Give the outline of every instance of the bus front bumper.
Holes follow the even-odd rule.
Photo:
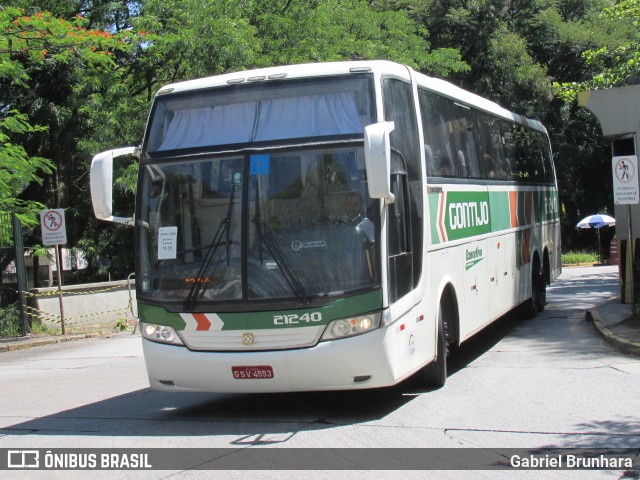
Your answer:
[[[247,393],[361,389],[383,387],[395,384],[397,380],[391,366],[388,341],[385,336],[387,329],[382,328],[366,334],[335,341],[322,342],[311,348],[272,351],[226,352],[193,351],[183,347],[152,342],[143,338],[143,348],[151,389],[163,391],[195,391],[225,393]],[[256,368],[262,374],[266,371],[271,378],[248,378],[237,370],[245,371]]]

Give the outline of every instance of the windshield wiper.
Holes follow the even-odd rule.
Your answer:
[[[266,247],[268,252],[275,261],[283,275],[284,278],[294,294],[301,300],[304,305],[308,305],[310,302],[308,295],[300,278],[293,270],[290,266],[280,246],[273,236],[268,226],[262,220],[259,205],[260,200],[259,189],[259,185],[257,179],[255,180],[256,202],[255,215],[253,219],[259,241],[259,249],[260,261],[262,264],[262,248],[263,242]]]
[[[195,282],[191,288],[187,297],[184,302],[184,306],[187,311],[192,309],[195,305],[198,297],[203,293],[210,283],[202,281],[212,262],[224,235],[227,246],[226,257],[228,266],[230,259],[230,227],[232,210],[235,194],[235,183],[232,186],[226,217],[222,219],[210,245],[209,246],[195,278]],[[214,270],[220,263],[214,267]]]

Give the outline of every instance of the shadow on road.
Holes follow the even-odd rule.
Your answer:
[[[404,395],[401,389],[397,387],[383,390],[345,392],[320,392],[277,394],[236,394],[165,393],[144,389],[65,411],[24,422],[0,429],[0,435],[57,435],[128,436],[219,436],[228,435],[237,437],[248,444],[277,443],[285,440],[271,442],[265,438],[277,434],[292,434],[296,432],[331,428],[344,425],[372,421],[383,418],[416,397]]]

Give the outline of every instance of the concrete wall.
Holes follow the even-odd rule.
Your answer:
[[[640,131],[640,85],[631,85],[627,86],[582,92],[578,95],[579,104],[593,112],[597,116],[602,128],[603,136],[608,137],[614,137],[626,134],[636,133]]]
[[[126,280],[119,281],[77,285],[63,286],[62,291],[62,302],[66,326],[71,328],[75,327],[106,326],[114,325],[118,319],[132,319],[133,317],[129,310],[130,298]],[[28,299],[28,313],[43,324],[49,326],[60,325],[60,300],[57,287],[30,289]],[[132,281],[132,299],[135,312],[135,286]]]

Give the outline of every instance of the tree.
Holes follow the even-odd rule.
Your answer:
[[[554,85],[559,95],[566,101],[573,101],[580,91],[600,89],[626,85],[630,83],[640,83],[640,0],[621,0],[614,5],[604,9],[600,16],[601,21],[611,26],[609,32],[618,32],[614,42],[608,42],[594,48],[585,49],[582,55],[585,64],[589,69],[588,74],[580,78],[575,78],[570,81],[558,82]]]
[[[90,128],[87,112],[98,102],[97,98],[120,84],[122,62],[133,48],[139,36],[127,32],[115,34],[102,30],[87,28],[90,21],[78,14],[66,19],[57,17],[49,11],[41,10],[34,4],[23,7],[7,7],[0,9],[0,139],[4,144],[0,156],[2,174],[11,173],[11,182],[0,182],[8,187],[1,190],[0,208],[18,208],[22,214],[22,220],[28,225],[37,225],[36,213],[43,205],[66,208],[71,246],[86,226],[82,219],[89,217],[88,187],[86,159],[78,159],[77,139],[88,136]],[[59,2],[57,6],[69,5],[73,2]]]
[[[563,214],[564,242],[568,245],[579,241],[575,226],[582,212],[591,213],[612,208],[611,192],[604,186],[594,189],[593,180],[611,177],[607,164],[607,147],[593,118],[559,95],[557,85],[586,80],[595,74],[593,66],[584,61],[583,51],[617,50],[636,29],[628,22],[621,22],[606,13],[615,3],[611,0],[402,0],[396,0],[396,4],[404,8],[431,33],[430,40],[434,47],[447,47],[459,49],[463,60],[471,66],[470,71],[450,75],[449,80],[495,101],[509,109],[541,121],[548,129],[553,147]]]
[[[142,30],[153,36],[140,58],[139,92],[146,91],[149,101],[154,88],[160,84],[243,69],[293,63],[380,58],[391,59],[443,75],[468,69],[468,65],[460,59],[457,50],[448,48],[430,50],[427,30],[412,20],[405,10],[387,10],[373,7],[366,0],[289,0],[285,1],[259,0],[248,0],[244,2],[229,0],[208,3],[204,8],[202,2],[191,0],[145,0],[139,15],[133,21],[136,29]]]
[[[42,179],[40,175],[52,173],[53,164],[46,159],[39,157],[29,157],[24,148],[14,139],[46,130],[42,127],[34,127],[30,125],[26,116],[12,109],[0,121],[0,215],[15,212],[26,227],[37,225],[36,214],[43,206],[41,203],[33,201],[25,201],[18,198],[27,186],[33,182],[42,185]]]
[[[441,76],[469,70],[469,66],[461,60],[458,49],[448,48],[431,49],[428,29],[414,21],[405,9],[398,9],[391,5],[377,5],[361,0],[293,0],[279,3],[266,0],[254,0],[248,4],[250,23],[255,26],[257,35],[261,40],[262,64],[270,65],[327,61],[367,59],[389,59]]]
[[[573,19],[557,30],[558,34],[574,40],[572,52],[574,69],[561,76],[554,83],[555,93],[559,99],[558,118],[558,134],[564,139],[559,153],[564,161],[559,163],[559,170],[565,179],[561,184],[566,187],[563,198],[566,220],[566,243],[578,241],[579,234],[573,227],[582,216],[597,212],[612,211],[613,207],[610,162],[611,156],[609,142],[602,137],[600,126],[595,117],[577,105],[576,98],[580,91],[624,85],[631,78],[640,74],[639,39],[638,28],[639,24],[640,2],[636,0],[624,0],[619,2],[596,2],[599,8],[582,19]]]

